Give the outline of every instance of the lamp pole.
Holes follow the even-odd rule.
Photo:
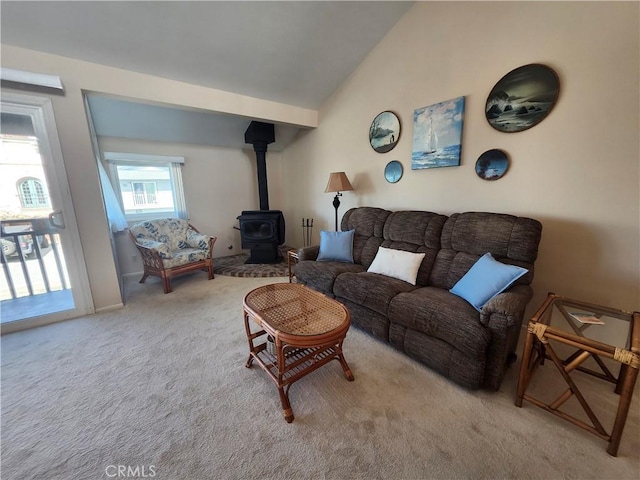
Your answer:
[[[335,209],[335,230],[337,233],[338,229],[338,209],[340,205],[340,202],[339,197],[343,195],[339,192],[337,192],[335,196],[333,201],[333,205]]]

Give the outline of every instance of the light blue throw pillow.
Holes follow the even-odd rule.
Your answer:
[[[455,294],[463,298],[479,311],[487,302],[510,286],[518,279],[527,273],[527,269],[517,266],[504,264],[494,259],[490,253],[487,253],[478,259],[478,260],[462,278],[454,285],[450,292]]]
[[[334,261],[348,263],[353,263],[353,242],[355,230],[351,230],[343,232],[326,231],[320,230],[320,246],[317,261]]]

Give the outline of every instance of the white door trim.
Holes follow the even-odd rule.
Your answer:
[[[94,306],[80,238],[59,138],[51,98],[20,94],[2,91],[2,111],[31,116],[36,135],[40,141],[39,147],[42,154],[45,173],[49,186],[52,205],[63,210],[66,225],[65,240],[63,247],[67,244],[65,256],[75,304],[74,310],[5,323],[1,327],[2,333],[24,329],[94,313]]]

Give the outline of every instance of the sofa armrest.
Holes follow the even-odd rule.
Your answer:
[[[161,258],[168,259],[172,258],[172,254],[167,245],[167,244],[149,239],[139,238],[135,238],[136,245],[140,248],[141,247],[157,254]]]
[[[212,237],[208,235],[200,233],[192,229],[187,229],[187,245],[192,248],[197,248],[203,250],[209,250],[209,242]]]
[[[148,267],[159,270],[163,270],[164,268],[163,259],[157,249],[152,247],[156,244],[163,245],[166,249],[166,245],[149,239],[135,239],[134,242],[136,247],[140,253],[142,261],[146,269]]]
[[[306,247],[298,249],[298,261],[311,260],[316,260],[318,256],[319,252],[319,245],[314,246]]]
[[[507,320],[507,326],[511,326],[521,322],[524,311],[533,294],[532,288],[528,285],[516,285],[494,297],[484,305],[480,313],[480,321],[483,325],[488,326],[491,320],[491,315],[496,314],[503,315]]]
[[[533,294],[532,288],[528,285],[517,285],[498,295],[485,304],[480,314],[480,322],[488,329],[491,339],[486,359],[485,375],[483,386],[489,389],[496,390],[500,388],[508,365],[514,359],[525,309]]]

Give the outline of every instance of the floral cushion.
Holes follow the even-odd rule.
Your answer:
[[[177,266],[209,258],[209,242],[212,237],[199,233],[192,229],[186,220],[174,218],[169,218],[141,222],[133,225],[129,229],[135,238],[137,243],[145,247],[150,248],[158,252],[163,261],[165,268]]]
[[[209,242],[210,236],[202,234],[190,228],[187,232],[187,243],[189,247],[196,248],[204,250],[208,250],[209,246]]]
[[[162,261],[165,268],[170,268],[190,263],[197,261],[204,260],[208,257],[208,251],[206,252],[199,249],[187,248],[174,252],[173,257],[169,259],[163,259]]]
[[[161,258],[166,259],[171,258],[172,254],[169,249],[167,244],[148,239],[142,238],[136,238],[136,242],[144,247],[149,248],[158,252]]]

